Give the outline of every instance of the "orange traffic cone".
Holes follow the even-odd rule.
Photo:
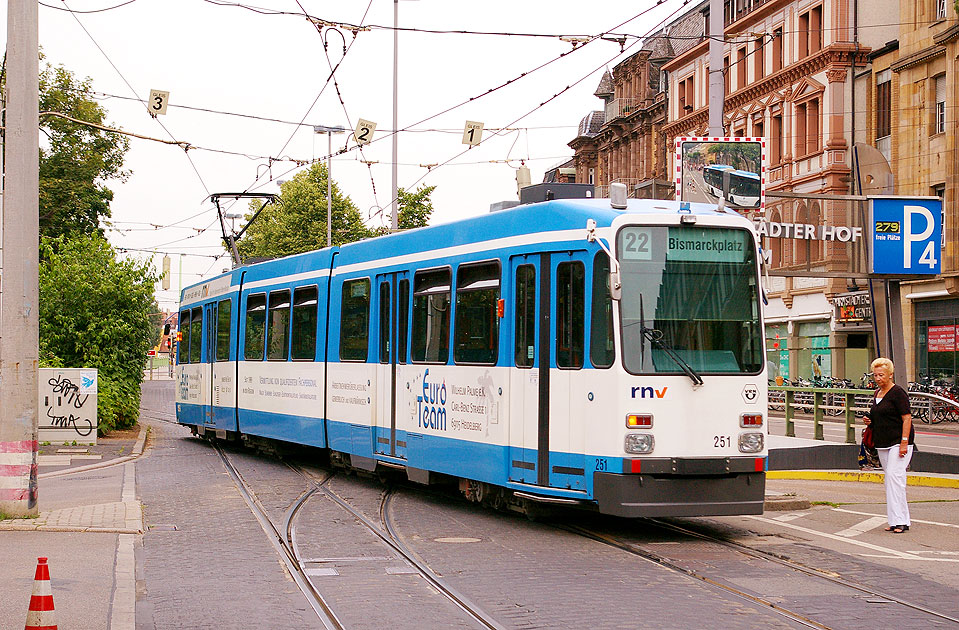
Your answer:
[[[33,590],[28,611],[25,630],[58,630],[54,617],[54,606],[47,559],[41,556],[38,560]]]

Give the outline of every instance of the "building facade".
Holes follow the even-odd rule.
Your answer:
[[[959,363],[956,329],[959,324],[959,218],[956,211],[959,204],[959,117],[956,112],[959,101],[959,17],[953,0],[912,0],[900,2],[898,49],[887,70],[873,77],[875,108],[885,107],[884,82],[891,82],[892,91],[890,109],[896,114],[892,128],[887,130],[881,118],[872,133],[877,137],[888,131],[892,146],[890,161],[896,184],[896,194],[911,196],[937,196],[943,199],[943,243],[941,276],[935,280],[903,284],[903,313],[909,378],[929,377],[955,384]]]

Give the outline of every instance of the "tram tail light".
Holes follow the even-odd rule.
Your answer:
[[[629,428],[651,428],[653,423],[653,418],[652,414],[629,414],[626,418],[626,426]]]
[[[743,413],[740,418],[740,426],[744,428],[751,427],[758,427],[762,426],[763,422],[763,418],[762,414],[747,414]]]

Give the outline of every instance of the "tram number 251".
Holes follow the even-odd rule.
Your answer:
[[[714,436],[714,448],[724,448],[732,445],[732,441],[730,436],[723,436]]]
[[[595,461],[595,471],[608,471],[608,460],[606,459],[597,458]]]

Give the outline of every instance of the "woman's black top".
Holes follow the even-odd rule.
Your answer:
[[[877,404],[874,396],[869,414],[871,421],[873,440],[875,448],[887,448],[898,445],[902,438],[902,416],[911,413],[909,401],[907,392],[900,385],[893,385],[891,389],[883,396],[881,401]],[[910,427],[909,444],[914,444],[914,427]]]

